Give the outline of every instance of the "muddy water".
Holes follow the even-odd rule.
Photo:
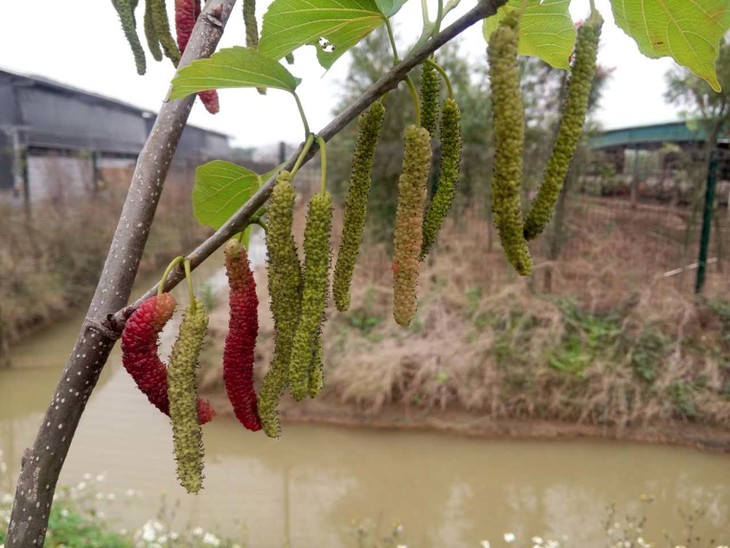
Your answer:
[[[241,538],[253,547],[357,546],[354,522],[380,522],[383,535],[397,519],[403,526],[403,543],[411,547],[443,547],[480,546],[480,540],[489,539],[493,546],[505,546],[502,535],[509,531],[517,537],[516,546],[527,546],[533,534],[557,539],[566,534],[571,546],[606,546],[603,526],[608,505],[616,504],[620,517],[646,512],[645,539],[662,544],[664,529],[679,542],[685,529],[679,514],[700,506],[706,513],[695,527],[695,534],[727,544],[730,534],[730,457],[686,449],[595,441],[545,442],[475,440],[439,434],[363,431],[287,424],[283,438],[277,441],[243,431],[232,419],[220,418],[205,427],[206,463],[206,488],[200,496],[186,496],[176,484],[168,421],[148,404],[119,365],[119,354],[115,352],[83,417],[62,476],[62,483],[78,484],[86,473],[107,475],[99,489],[118,496],[103,509],[121,526],[136,528],[159,511],[162,490],[167,491],[167,509],[181,501],[174,521],[178,527],[199,526]],[[17,472],[21,452],[32,440],[65,358],[75,337],[80,317],[40,333],[25,344],[12,349],[15,370],[0,370],[0,447],[12,473]],[[8,477],[0,477],[0,490],[13,488]],[[145,493],[142,498],[124,496],[128,488]],[[655,497],[651,505],[640,502],[642,494]]]

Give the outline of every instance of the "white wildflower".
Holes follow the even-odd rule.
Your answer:
[[[543,540],[542,538],[538,536],[534,536],[531,540],[534,545],[540,546],[543,544]]]
[[[98,474],[95,479],[96,479],[97,482],[104,482],[105,480],[105,475],[103,474]]]
[[[483,540],[480,542],[481,548],[491,548],[491,545],[489,541],[487,540]]]
[[[204,532],[204,531],[201,527],[197,527],[192,530],[192,535],[198,537],[203,536]]]
[[[92,476],[90,473],[87,473],[83,474],[82,478],[84,481],[88,481],[91,480]]]
[[[203,537],[202,539],[202,543],[208,545],[216,546],[220,546],[221,542],[216,536],[210,533],[206,532]]]
[[[515,540],[515,536],[513,533],[509,532],[503,535],[504,541],[507,543],[513,543]]]
[[[113,493],[109,493],[107,496],[107,500],[110,501],[112,501],[116,499],[116,495]]]

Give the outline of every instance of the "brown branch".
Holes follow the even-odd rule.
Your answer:
[[[195,98],[191,96],[184,99],[163,104],[151,132],[139,157],[128,193],[98,285],[79,335],[40,427],[32,449],[27,449],[24,454],[5,546],[9,548],[43,546],[54,492],[59,475],[84,408],[116,339],[116,334],[102,325],[109,315],[127,303],[171,161]],[[210,56],[215,50],[236,0],[209,0],[198,20],[180,63],[181,68],[196,59]]]
[[[435,51],[475,23],[494,14],[507,0],[483,0],[448,27],[411,53],[382,77],[367,90],[343,112],[329,123],[318,135],[328,141],[338,133],[385,93],[397,86],[413,68],[417,66]],[[276,178],[275,173],[262,186],[224,225],[195,249],[187,255],[193,268],[197,267],[229,239],[244,228],[255,212],[265,204],[271,194]],[[138,307],[143,301],[156,293],[159,286],[155,285],[140,297],[130,306],[120,310],[108,319],[106,325],[112,330],[120,332],[130,311]],[[185,278],[182,268],[177,267],[172,270],[165,283],[164,290],[169,291]],[[287,160],[282,169],[291,170],[302,148],[301,144],[296,152]],[[303,163],[312,158],[318,149],[314,144],[306,156]]]

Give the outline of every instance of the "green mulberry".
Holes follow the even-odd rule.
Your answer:
[[[399,180],[399,190],[396,214],[393,250],[394,320],[403,327],[409,325],[416,312],[420,255],[422,244],[422,225],[427,189],[427,183],[432,156],[429,132],[424,128],[411,125],[406,128],[404,142],[404,152],[402,170]]]
[[[255,12],[256,10],[256,0],[243,0],[243,16],[245,28],[246,40],[246,47],[254,49],[258,47],[259,39],[258,26]]]
[[[462,145],[460,111],[459,107],[455,100],[450,98],[445,100],[442,108],[440,136],[441,164],[437,188],[428,206],[423,223],[423,241],[421,249],[421,259],[423,260],[436,240],[439,231],[448,213],[455,196],[459,177]]]
[[[379,102],[375,102],[358,120],[359,128],[358,137],[353,156],[350,183],[345,202],[343,227],[340,246],[334,271],[333,288],[334,300],[338,311],[347,311],[350,303],[350,287],[356,261],[358,256],[367,214],[368,195],[370,190],[373,161],[381,131],[385,112],[384,106]]]
[[[147,0],[145,4],[144,23],[144,31],[148,47],[153,57],[157,61],[162,61],[162,53],[159,42],[159,38],[154,26],[153,13],[152,9],[153,5],[151,0]]]
[[[275,330],[275,344],[274,355],[268,371],[263,380],[259,394],[258,409],[264,431],[269,437],[279,437],[280,429],[277,407],[288,377],[292,345],[299,320],[302,290],[302,274],[292,230],[293,212],[296,196],[289,171],[282,171],[278,176],[268,206],[266,239],[268,254],[268,273],[270,298]]]
[[[171,34],[165,2],[165,0],[148,0],[152,5],[152,19],[154,28],[165,55],[172,61],[173,65],[177,67],[181,55],[176,42]]]
[[[567,96],[555,142],[538,192],[525,219],[524,236],[527,240],[533,239],[543,231],[551,216],[582,133],[587,111],[589,97],[595,72],[596,60],[602,23],[600,15],[595,11],[587,23],[578,29],[574,58],[567,90]]]
[[[321,329],[320,330],[315,337],[315,345],[309,372],[308,385],[308,395],[313,398],[317,396],[324,386],[324,375],[323,352],[322,338]]]
[[[429,133],[432,139],[434,136],[437,128],[438,118],[438,109],[440,86],[440,76],[434,67],[427,63],[421,64],[421,88],[420,93],[421,99],[421,124]]]
[[[518,12],[511,12],[501,22],[491,35],[488,50],[491,92],[493,105],[494,145],[494,162],[492,184],[492,205],[495,222],[503,248],[509,262],[520,275],[527,276],[532,272],[532,262],[523,232],[521,201],[522,164],[524,141],[524,113],[517,62],[518,42]]]
[[[146,71],[146,63],[144,51],[136,31],[136,23],[134,13],[134,7],[136,7],[136,2],[130,2],[130,0],[113,0],[112,2],[119,16],[123,31],[133,53],[137,73],[142,76]]]
[[[177,475],[182,486],[190,493],[197,493],[202,487],[203,454],[202,433],[198,420],[197,401],[197,383],[196,379],[199,355],[207,331],[208,317],[201,301],[196,298],[185,310],[178,337],[173,347],[167,373],[168,395],[173,433],[174,448],[177,464]]]
[[[292,346],[289,374],[289,391],[295,399],[300,400],[308,393],[310,371],[326,305],[331,249],[330,240],[331,236],[333,200],[332,195],[326,191],[315,194],[310,201],[304,235],[304,248],[305,258],[303,276],[303,288],[301,302],[301,313]]]

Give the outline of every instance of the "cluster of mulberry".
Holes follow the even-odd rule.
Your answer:
[[[167,292],[157,296],[151,297],[143,302],[127,321],[122,336],[122,351],[124,367],[150,402],[162,412],[169,415],[170,409],[168,395],[167,368],[158,355],[158,334],[173,315],[176,304],[174,297]],[[209,403],[201,398],[197,398],[197,411],[200,424],[204,424],[213,419],[215,413]]]
[[[574,58],[567,90],[567,96],[555,142],[543,176],[543,180],[538,192],[525,219],[524,236],[527,240],[533,239],[544,230],[551,216],[582,133],[595,71],[597,54],[602,22],[600,15],[594,11],[587,23],[578,28]]]
[[[507,259],[519,274],[526,276],[532,272],[532,260],[524,237],[521,204],[521,193],[524,138],[524,114],[517,62],[519,12],[513,11],[505,17],[491,35],[488,48],[489,69],[493,107],[494,143],[494,162],[492,184],[492,206],[495,224]]]

